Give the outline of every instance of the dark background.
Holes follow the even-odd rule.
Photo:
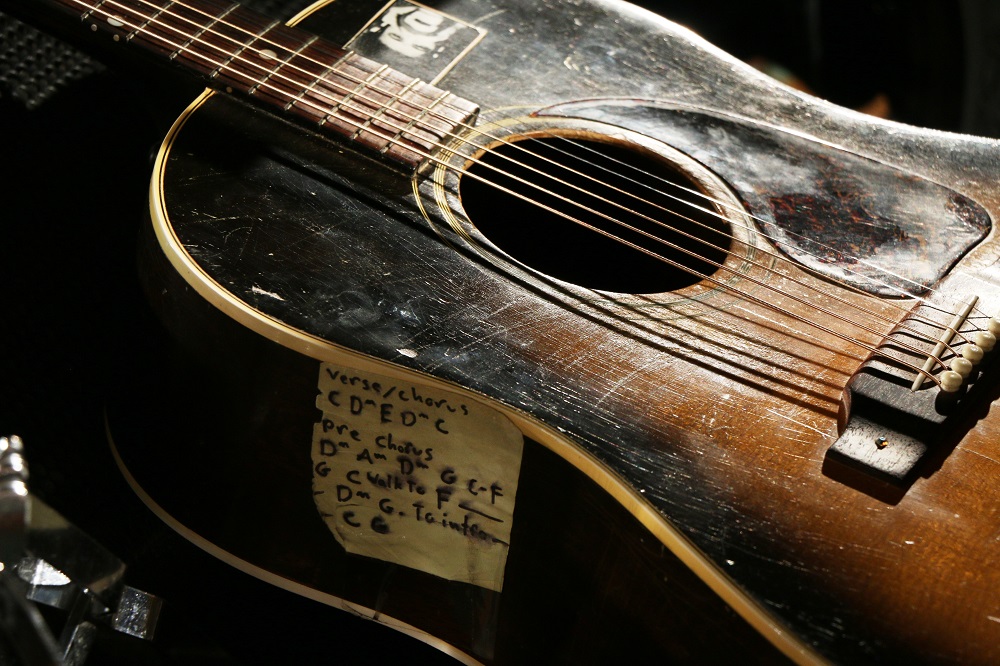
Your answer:
[[[0,153],[4,162],[0,201],[0,433],[18,433],[27,441],[32,490],[121,556],[130,565],[128,583],[165,597],[169,603],[156,649],[105,635],[97,645],[92,663],[421,663],[446,661],[438,652],[376,625],[275,590],[214,561],[161,525],[128,491],[111,460],[104,433],[103,409],[107,396],[142,377],[143,364],[157,351],[159,330],[146,309],[135,272],[136,235],[142,222],[152,155],[168,126],[199,88],[162,85],[125,77],[5,16],[0,16]],[[1000,7],[991,0],[777,1],[651,0],[643,4],[690,27],[738,57],[785,69],[816,94],[856,109],[877,100],[897,121],[1000,137],[1000,39]],[[301,0],[266,0],[247,3],[281,17],[305,5]]]

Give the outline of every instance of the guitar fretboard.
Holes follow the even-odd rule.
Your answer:
[[[213,0],[49,0],[54,4],[77,15],[85,28],[120,43],[135,46],[181,66],[202,77],[211,87],[236,93],[255,104],[292,117],[313,128],[344,137],[404,165],[415,167],[462,126],[473,121],[479,108],[472,103],[357,54],[337,47],[305,31],[290,27],[234,4]]]

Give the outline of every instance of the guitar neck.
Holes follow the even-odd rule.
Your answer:
[[[61,13],[76,16],[81,29],[126,47],[138,49],[200,77],[210,87],[240,96],[252,104],[290,118],[324,134],[337,135],[407,167],[415,167],[461,127],[474,121],[477,105],[369,59],[240,6],[219,0],[40,0]]]

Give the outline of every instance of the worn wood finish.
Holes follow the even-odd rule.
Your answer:
[[[572,287],[516,264],[497,252],[464,220],[454,174],[442,169],[414,178],[360,153],[327,144],[217,95],[201,100],[165,144],[154,179],[151,211],[161,251],[183,281],[154,268],[149,288],[182,350],[200,369],[190,380],[196,399],[170,403],[182,433],[130,426],[118,442],[126,466],[166,513],[256,569],[400,619],[482,661],[519,663],[554,635],[557,654],[581,659],[628,651],[628,640],[592,652],[590,638],[628,607],[645,637],[635,652],[687,659],[709,639],[678,618],[692,607],[720,632],[707,658],[728,659],[761,645],[741,621],[716,606],[721,598],[787,655],[798,660],[995,663],[1000,657],[1000,580],[994,566],[1000,541],[996,483],[1000,422],[986,399],[974,411],[975,423],[903,495],[891,498],[823,474],[823,458],[845,418],[842,392],[869,352],[843,338],[875,346],[893,326],[876,322],[863,332],[836,318],[814,330],[815,306],[839,312],[847,300],[895,322],[903,316],[891,303],[843,289],[772,258],[782,271],[742,267],[725,282],[743,295],[704,281],[675,293],[624,297]],[[939,183],[997,218],[1000,151],[994,142],[877,122],[779,87],[663,19],[615,2],[510,3],[454,0],[428,4],[489,31],[447,74],[441,84],[485,109],[480,126],[498,133],[550,132],[621,139],[647,151],[668,154],[655,123],[662,107],[704,110],[793,134],[906,176],[892,198],[907,199],[906,181]],[[310,504],[308,467],[294,462],[308,451],[317,359],[333,359],[464,391],[502,409],[533,441],[524,463],[526,525],[551,539],[543,546],[522,530],[512,542],[507,585],[500,597],[339,554]],[[937,289],[975,284],[986,313],[1000,308],[995,230],[952,268]],[[304,26],[343,44],[380,9],[380,1],[326,5],[307,16]],[[626,522],[606,567],[580,559],[579,541],[595,519],[603,531]],[[542,634],[536,605],[552,599],[539,585],[550,580],[568,596]],[[635,549],[645,583],[623,579],[619,558]],[[584,499],[544,497],[550,477],[578,488]],[[556,501],[569,502],[552,513],[565,518],[574,502],[593,508],[562,525],[543,517]],[[121,423],[163,416],[157,403],[123,410]],[[220,313],[267,340],[255,343],[226,332]],[[745,267],[746,248],[768,246],[757,236],[742,240],[727,262]],[[188,485],[161,474],[166,469],[199,480],[196,496],[175,492]],[[194,297],[206,298],[218,312],[195,316]],[[583,111],[565,105],[596,98],[612,101]],[[258,491],[273,486],[288,490],[274,497]],[[581,572],[597,575],[573,590]],[[777,301],[791,316],[766,308]],[[284,547],[293,533],[302,548]],[[647,582],[668,579],[652,593]]]
[[[929,659],[993,660],[997,646],[997,577],[987,564],[996,553],[996,423],[980,420],[944,462],[891,504],[821,474],[824,452],[836,437],[843,389],[868,352],[708,285],[694,285],[678,295],[612,298],[560,284],[502,259],[468,228],[472,242],[455,232],[448,217],[462,214],[448,175],[419,181],[420,215],[409,180],[357,155],[343,156],[241,112],[225,99],[211,98],[194,113],[164,153],[153,215],[168,218],[187,264],[212,276],[191,278],[195,287],[250,326],[313,357],[343,357],[340,346],[461,386],[505,406],[529,434],[579,466],[667,543],[673,527],[705,557],[704,577],[721,572],[751,596],[751,615],[759,610],[827,657],[843,661]],[[494,132],[552,130],[602,134],[623,126],[656,137],[648,117],[562,113],[542,121],[527,114],[593,95],[716,109],[828,141],[840,151],[895,165],[910,175],[922,174],[992,209],[996,194],[986,186],[998,163],[994,143],[879,124],[779,89],[662,21],[625,6],[504,5],[505,13],[484,25],[494,31],[444,79],[451,88],[489,109],[523,107],[485,113],[482,126]],[[819,283],[831,296],[820,299],[806,287],[816,279],[789,268],[766,283],[805,302],[781,298],[784,308],[812,320],[811,302],[836,311],[847,298],[897,321],[902,315],[889,304]],[[314,28],[346,41],[377,7],[330,7],[310,17]],[[962,261],[961,273],[979,275],[987,312],[998,305],[993,268],[997,249],[991,239]],[[881,337],[835,320],[825,323],[832,331],[876,346]],[[487,12],[482,4],[450,2],[441,7],[469,19]],[[486,73],[500,61],[518,85],[498,88]],[[267,320],[213,292],[220,285]],[[774,302],[775,291],[750,285],[750,297]],[[308,342],[267,319],[334,343]],[[612,63],[603,44],[632,44]],[[477,659],[489,656],[463,644]]]
[[[585,475],[540,444],[528,441],[518,494],[519,504],[503,593],[449,581],[408,568],[344,553],[322,521],[311,499],[309,446],[316,361],[248,331],[191,292],[152,242],[144,248],[154,307],[172,321],[171,333],[191,343],[178,358],[145,366],[142,382],[149,389],[114,402],[109,416],[117,449],[128,472],[164,515],[180,521],[182,533],[209,540],[221,557],[284,587],[306,586],[319,599],[391,625],[402,620],[416,629],[422,639],[483,663],[608,663],[623,658],[645,660],[786,663],[786,659],[617,502]],[[167,405],[185,418],[157,418],[158,406]]]

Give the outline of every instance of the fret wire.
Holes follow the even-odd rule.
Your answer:
[[[603,230],[596,228],[589,224],[579,220],[575,220],[579,224],[589,229],[618,240],[626,245],[630,246],[641,252],[649,254],[671,265],[676,265],[674,262],[661,255],[654,253],[647,249],[625,240],[614,236]],[[796,317],[798,320],[807,322],[819,329],[830,334],[843,339],[848,340],[871,351],[878,353],[878,349],[868,344],[856,339],[847,337],[847,336],[825,326],[821,325],[817,322],[800,317]],[[710,282],[721,285],[718,280],[711,276],[702,274],[700,272],[688,270],[694,275]],[[415,155],[429,158],[436,161],[438,160],[425,151],[421,146],[416,149],[410,149]],[[545,209],[550,210],[560,216],[566,216],[567,214],[536,201],[535,203]],[[759,299],[748,292],[744,292],[743,296],[749,300],[766,304],[766,302]],[[334,109],[334,114],[343,108],[344,103],[357,94],[357,91],[353,91],[350,97],[344,100]],[[524,196],[494,183],[490,183],[500,189],[511,193],[520,198]],[[244,50],[248,47],[249,43],[244,45],[242,49],[232,56],[230,60],[241,55]],[[389,68],[386,64],[368,78],[373,79],[384,69]],[[455,169],[477,179],[482,179],[475,174],[469,173],[464,169]],[[924,370],[917,370],[922,374],[926,374],[933,382],[938,383],[936,379]],[[348,117],[343,117],[342,120],[348,123],[357,124]],[[784,312],[792,316],[796,316],[782,308],[776,308],[780,312]],[[784,294],[791,297],[797,301],[801,300],[790,294]],[[825,313],[830,314],[824,308],[816,308]],[[328,113],[324,120],[328,119],[332,116]],[[379,135],[384,139],[389,138],[385,136]],[[161,40],[168,41],[161,37],[160,37]],[[854,326],[859,326],[856,322]],[[566,200],[572,203],[572,200]],[[838,316],[838,319],[844,319]],[[569,219],[574,220],[571,216]],[[263,32],[267,32],[266,28]],[[849,323],[853,323],[845,319]],[[628,225],[623,225],[627,227]]]
[[[369,94],[366,98],[367,105],[373,107],[374,111],[368,114],[366,119],[348,139],[354,140],[361,136],[364,131],[371,127],[378,116],[382,115],[397,98],[396,94],[388,92],[386,85],[391,87],[395,83],[391,80],[392,70],[387,71],[383,70],[366,82],[366,87]],[[414,78],[405,87],[411,87],[418,82]],[[372,91],[376,93],[377,97],[370,96]]]
[[[93,13],[99,9],[104,4],[109,0],[99,0],[96,4],[91,7],[80,16],[81,23],[87,21]]]
[[[345,104],[351,102],[358,93],[368,88],[369,81],[381,74],[384,70],[388,69],[388,65],[382,65],[379,69],[374,72],[366,79],[357,84],[354,89],[350,90],[347,94],[342,96],[340,100],[328,111],[320,122],[320,126],[324,125],[337,113],[342,110]],[[348,110],[348,114],[353,111],[357,115],[357,109]]]
[[[275,21],[269,21],[262,17],[253,16],[245,18],[245,26],[232,25],[228,22],[221,23],[224,29],[210,32],[212,38],[197,42],[199,49],[190,49],[194,52],[200,50],[205,58],[215,58],[219,53],[233,56],[226,61],[224,69],[234,74],[256,81],[259,73],[267,68],[258,62],[263,58],[261,51],[273,44],[266,38],[279,24]],[[251,36],[251,39],[240,39],[245,36]],[[184,30],[183,25],[179,31]]]
[[[446,105],[446,107],[451,108],[457,111],[462,112],[465,110],[460,109],[449,104],[450,105]],[[294,103],[290,105],[294,107]],[[293,100],[293,102],[297,101],[299,100]],[[290,106],[287,108],[291,108]]]
[[[230,57],[217,68],[208,75],[212,78],[219,77],[224,71],[228,70],[232,72],[232,81],[239,86],[246,86],[253,83],[248,91],[250,95],[262,89],[262,81],[258,79],[259,75],[256,70],[265,68],[254,62],[252,58],[246,59],[247,67],[235,66],[234,62],[238,59],[242,60],[241,55],[249,49],[256,50],[252,48],[255,40],[243,41],[242,48]],[[319,124],[329,124],[334,115],[338,115],[342,111],[346,110],[345,104],[356,100],[360,103],[361,114],[357,114],[361,118],[368,117],[367,124],[371,126],[381,126],[386,123],[372,123],[372,104],[363,104],[361,95],[364,85],[351,91],[344,99],[340,100],[333,114],[327,113]],[[457,118],[447,118],[445,123],[430,122],[424,118],[423,123],[429,128],[420,133],[413,130],[413,122],[408,123],[411,142],[418,142],[422,140],[424,144],[433,143],[438,140],[441,131],[448,132]],[[357,58],[349,60],[344,58],[345,63],[352,65],[360,72],[366,75],[363,82],[369,88],[369,97],[372,93],[385,94],[373,87],[371,82],[377,80],[379,72],[372,72],[371,75],[364,65],[373,64],[366,59]],[[260,41],[284,48],[284,46],[271,38],[285,37],[279,33],[285,26],[272,26],[271,31],[266,28],[258,35]],[[320,83],[324,83],[322,79],[301,90],[290,102],[284,104],[285,109],[291,109],[314,91],[318,91]],[[292,92],[288,90],[282,90],[283,86],[268,86],[276,93],[275,97],[281,102],[292,97]],[[376,115],[384,115],[388,109],[378,107],[392,102],[394,98],[390,95],[385,95],[385,102],[376,99],[375,104]],[[193,40],[189,38],[185,44],[188,48],[179,51],[195,52],[189,47],[212,26],[203,26]],[[446,108],[450,108],[461,115],[457,117],[465,117],[468,113],[468,109],[463,109],[447,103]],[[336,78],[327,75],[326,80],[333,86],[347,88],[339,83]],[[281,69],[272,67],[268,75],[264,77],[264,82],[270,79]],[[181,13],[174,17],[197,26],[197,22],[189,18],[185,18]],[[225,49],[208,39],[205,45],[224,51]],[[198,12],[207,17],[212,16],[196,8],[184,5],[185,9]],[[223,22],[228,26],[245,33],[247,29]],[[404,102],[413,106],[415,112],[419,112],[419,107],[410,100],[403,100]],[[297,38],[297,31],[288,27],[292,39]],[[284,59],[285,64],[294,62],[294,54]],[[169,23],[165,22],[166,28],[184,32]],[[345,77],[351,77],[351,74],[340,71],[335,72]],[[431,98],[418,90],[418,94],[426,100]],[[366,134],[362,131],[353,133],[355,137]],[[217,36],[224,39],[228,39],[221,31]],[[395,115],[405,120],[400,113],[387,115]],[[238,44],[239,40],[228,38],[234,43]],[[414,85],[408,84],[409,89],[415,89]],[[405,77],[399,76],[405,80],[409,81],[409,77]],[[394,133],[398,138],[403,133]],[[248,81],[240,81],[241,77]],[[335,98],[340,93],[334,93]],[[385,80],[392,80],[387,76]],[[402,108],[397,105],[397,110]],[[198,63],[192,63],[197,67]]]
[[[146,48],[156,53],[167,56],[177,44],[165,32],[172,31],[176,32],[180,29],[170,23],[168,16],[172,16],[179,22],[193,23],[194,19],[188,18],[170,9],[175,4],[182,10],[193,11],[190,7],[178,2],[169,2],[162,7],[149,0],[103,0],[94,10],[103,14],[104,20],[94,19],[91,13],[90,28],[96,31],[99,26],[110,31],[114,40],[119,42],[123,34],[127,39],[131,34],[133,39],[142,33],[146,36],[137,40]],[[143,20],[150,17],[145,11],[149,7],[159,10],[159,13],[167,15],[157,21],[149,21],[145,28],[139,28]],[[114,5],[116,9],[108,10],[104,5]]]
[[[213,71],[216,65],[225,65],[227,56],[238,56],[240,48],[246,49],[246,43],[253,33],[266,30],[268,23],[261,21],[247,24],[248,30],[232,25],[231,20],[233,13],[228,18],[223,19],[198,39],[182,50],[176,59],[186,63],[202,73],[210,80],[216,80],[220,86],[228,84],[239,88],[251,85],[255,79],[253,72],[241,67],[234,61],[230,61],[228,67],[223,66],[218,72]],[[190,31],[181,26],[176,26],[178,37],[182,37]]]
[[[169,56],[171,60],[175,59],[180,53],[188,49],[192,44],[200,39],[207,32],[213,28],[238,7],[241,6],[237,3],[233,3],[220,14],[212,18],[212,20],[195,33],[180,47]],[[154,20],[167,7],[174,4],[177,0],[171,0],[171,2],[153,16],[147,22]]]
[[[358,138],[362,132],[366,130],[381,116],[390,110],[391,105],[400,100],[401,96],[406,94],[418,83],[418,79],[412,79],[409,83],[405,84],[403,88],[391,95],[385,103],[380,105],[358,129],[354,133],[351,138],[353,140]],[[390,144],[388,144],[379,151],[384,153],[388,149]],[[397,133],[394,138],[398,137],[400,133]]]
[[[293,106],[294,106],[294,105],[293,104]],[[449,106],[450,106],[450,105],[449,104]]]
[[[320,38],[314,34],[308,41],[304,43],[286,57],[275,64],[248,92],[248,94],[253,94],[263,85],[268,82],[275,73],[290,62],[292,58],[296,57],[306,48]]]
[[[353,51],[346,51],[331,65],[326,67],[320,75],[318,76],[284,107],[286,111],[291,110],[293,106],[300,102],[318,85],[322,82],[326,81],[329,75],[336,72],[338,67],[349,57],[355,54]]]
[[[125,37],[125,41],[130,41],[139,33],[147,28],[152,22],[157,20],[161,14],[171,9],[176,4],[177,0],[169,0],[166,4],[161,7],[133,30],[128,33]]]
[[[422,121],[431,111],[436,105],[448,97],[452,93],[446,92],[442,92],[439,96],[432,101],[431,104],[426,106],[401,129],[393,137],[390,141],[380,152],[385,153],[392,149],[394,143],[400,143],[406,140],[404,134],[408,132],[413,133],[414,125],[418,122]],[[430,132],[425,129],[425,132]]]
[[[236,51],[232,53],[216,68],[209,74],[209,78],[215,79],[223,69],[227,68],[233,61],[242,55],[251,44],[261,38],[261,35],[265,34],[271,29],[280,23],[279,21],[274,21],[256,34],[252,34],[250,38],[244,42]]]
[[[338,79],[352,74],[347,69],[352,68],[365,75],[365,79],[345,97],[339,101],[333,109],[325,114],[322,122],[329,125],[335,117],[339,122],[333,125],[338,132],[347,135],[347,128],[344,124],[358,125],[351,119],[354,115],[363,119],[373,111],[362,104],[353,104],[361,101],[360,93],[367,87],[371,89],[371,83],[387,72],[385,80],[392,81],[392,75],[397,74],[386,65],[379,66],[374,72],[366,68],[378,64],[361,57],[352,58],[350,54],[345,53],[342,59],[330,73],[339,75],[336,77],[328,75],[314,82],[313,91],[320,92],[319,83],[328,83],[332,86],[346,89]],[[220,64],[215,59],[214,54],[200,52],[192,48],[182,49],[193,57],[218,65],[211,73],[211,77],[219,77],[224,72],[228,71],[233,82],[239,84],[242,77],[254,82],[256,70],[265,69],[252,58],[244,58],[242,54],[252,47],[255,39],[243,41],[240,48]],[[177,47],[175,42],[167,36],[147,28],[145,31],[148,36],[146,42],[148,47],[160,50],[166,45]],[[441,128],[438,128],[438,135],[429,131],[421,144],[418,139],[409,139],[422,150],[415,152],[411,149],[403,150],[403,155],[410,153],[417,157],[427,148],[432,147],[439,140]],[[161,29],[176,32],[182,37],[186,37],[191,33],[187,33],[174,22],[162,21]],[[372,132],[372,126],[381,128],[388,123],[383,122],[370,126],[368,132],[361,132],[362,136],[366,134],[385,140],[392,140],[392,135],[386,136],[379,132]],[[133,2],[141,2],[152,7],[157,8],[152,2],[141,0],[119,0],[115,3],[123,9],[130,10],[129,4]],[[262,42],[268,43],[267,37],[270,29],[274,29],[274,22],[262,28],[256,35]],[[205,40],[204,45],[211,49],[218,50],[222,56],[228,51],[209,40]],[[449,119],[453,122],[468,115],[474,109],[454,107],[462,115]],[[291,94],[278,87],[269,84],[266,86],[287,99]],[[180,21],[197,25],[193,20],[181,14],[174,14],[174,18]],[[226,25],[243,34],[248,32],[245,27],[233,25],[227,22]],[[237,40],[220,33],[213,33],[217,37],[231,41],[235,44],[241,43]],[[120,27],[110,20],[120,18],[105,11],[112,27]],[[379,147],[378,143],[369,138],[360,142],[367,145],[374,143],[371,147]],[[182,5],[185,9],[209,16],[193,7]],[[190,63],[200,70],[205,65],[196,61]],[[401,80],[409,82],[409,77],[398,74]],[[323,96],[330,98],[331,91],[322,91]],[[412,163],[412,157],[406,157],[403,163]],[[233,65],[236,60],[244,61],[238,67]],[[395,115],[400,116],[401,107],[397,106]],[[393,97],[383,94],[390,102]],[[298,102],[307,95],[300,94]],[[140,19],[147,15],[138,13]],[[446,125],[445,131],[453,125]],[[134,17],[130,17],[130,22],[134,22]],[[402,101],[406,103],[412,103],[407,100]],[[351,109],[346,105],[352,104]]]
[[[362,85],[362,89],[353,89],[352,94],[359,104],[366,109],[372,109],[377,113],[385,110],[384,107],[391,103],[395,97],[390,91],[397,86],[423,83],[418,79],[413,79],[387,67],[370,60],[363,58],[348,62],[346,67],[338,73],[344,78]],[[348,70],[352,67],[359,72],[361,76],[353,74]],[[367,67],[371,66],[378,66],[374,70]],[[367,115],[371,116],[370,111]]]

